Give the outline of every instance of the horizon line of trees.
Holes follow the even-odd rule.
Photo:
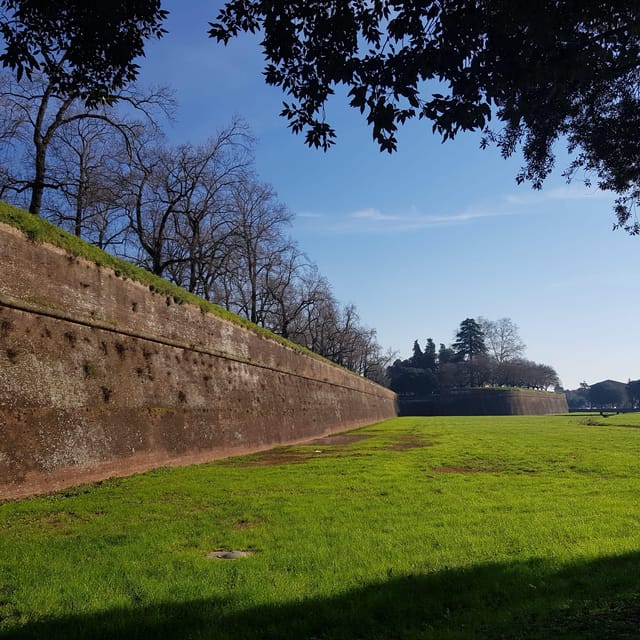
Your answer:
[[[253,156],[255,141],[246,123],[237,117],[201,144],[169,144],[160,122],[171,117],[175,106],[172,94],[166,87],[144,91],[132,84],[118,91],[117,99],[90,106],[68,87],[62,89],[43,72],[18,80],[5,69],[0,73],[0,198],[44,217],[81,238],[173,282],[352,371],[381,383],[385,381],[385,369],[393,357],[378,344],[375,330],[363,326],[354,304],[340,305],[326,279],[289,234],[294,214],[280,201],[273,187],[261,181],[255,172]]]
[[[427,339],[423,349],[415,339],[412,356],[404,360],[396,359],[387,370],[390,388],[400,395],[423,397],[443,393],[455,388],[490,387],[517,387],[541,390],[559,387],[560,381],[556,372],[551,366],[534,362],[524,358],[525,345],[520,338],[517,327],[509,317],[493,321],[481,317],[477,319],[467,318],[461,322],[453,343],[449,346],[441,343],[438,350],[432,338]]]
[[[613,380],[606,380],[590,385],[585,382],[581,383],[578,389],[566,391],[567,402],[570,410],[595,409],[602,411],[607,410],[634,409],[640,409],[640,379],[636,380],[629,380],[626,384]]]

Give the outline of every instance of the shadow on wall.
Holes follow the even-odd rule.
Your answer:
[[[640,638],[640,595],[638,588],[640,552],[563,566],[559,571],[543,560],[475,566],[466,570],[447,570],[432,574],[390,578],[385,583],[369,585],[329,599],[307,600],[275,606],[264,606],[242,610],[231,594],[225,601],[203,599],[180,603],[164,602],[145,607],[139,606],[106,611],[97,615],[53,618],[27,625],[16,631],[0,633],[0,637],[96,640],[110,638],[138,638],[237,640],[303,640],[445,638],[545,640],[549,638],[577,639]]]

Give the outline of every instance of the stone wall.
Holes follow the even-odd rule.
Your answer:
[[[495,389],[462,390],[445,395],[426,398],[406,398],[402,397],[398,399],[400,415],[419,415],[423,416],[438,415],[540,415],[564,413],[568,412],[567,402],[565,394],[531,390]]]
[[[18,230],[0,223],[0,498],[20,497],[115,475],[125,475],[164,465],[183,465],[300,441],[396,416],[395,394],[332,364],[281,344],[247,328],[152,292],[147,287],[51,246],[31,243]]]

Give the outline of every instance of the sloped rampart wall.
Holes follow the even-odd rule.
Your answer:
[[[477,390],[460,391],[436,397],[419,399],[399,398],[399,411],[401,415],[541,415],[564,413],[568,412],[566,397],[564,393],[559,393],[531,390],[509,389],[479,389]]]
[[[146,287],[51,246],[32,243],[18,230],[0,223],[0,498],[25,496],[115,475],[126,475],[159,466],[187,464],[292,443],[396,416],[395,394],[345,370],[281,344],[250,329],[153,293]]]

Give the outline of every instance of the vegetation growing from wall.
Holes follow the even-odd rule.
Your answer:
[[[303,353],[343,366],[349,362],[336,362],[301,345],[273,332],[267,328],[259,326],[242,317],[196,295],[175,284],[164,279],[128,261],[117,257],[59,228],[41,217],[32,215],[0,201],[0,222],[8,224],[20,230],[33,242],[49,243],[62,249],[71,255],[81,257],[90,261],[101,267],[111,269],[116,276],[135,281],[147,286],[152,293],[167,297],[168,303],[179,304],[187,302],[198,306],[203,313],[211,313],[226,320],[245,327],[256,333]],[[371,373],[377,371],[372,368]]]
[[[83,258],[92,262],[98,266],[111,269],[117,277],[127,278],[148,286],[151,291],[158,294],[170,296],[175,303],[187,302],[197,305],[205,312],[209,312],[273,338],[295,348],[300,348],[289,341],[284,341],[279,337],[212,303],[206,301],[186,291],[182,288],[127,261],[119,258],[71,234],[42,218],[31,214],[0,201],[0,222],[11,225],[24,233],[30,241],[41,243],[47,243],[62,249],[71,255]]]
[[[40,72],[16,79],[12,72],[0,69],[0,198],[44,217],[68,231],[189,291],[363,376],[382,382],[391,357],[378,343],[375,330],[362,325],[354,305],[340,305],[326,279],[290,236],[293,214],[279,198],[272,186],[261,181],[255,170],[253,156],[255,141],[246,123],[237,117],[199,143],[169,144],[162,126],[174,111],[175,102],[171,91],[165,87],[147,90],[132,84],[111,92],[108,100],[87,103],[79,92],[57,90],[56,79]]]

